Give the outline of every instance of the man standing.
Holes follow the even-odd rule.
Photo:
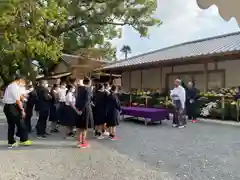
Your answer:
[[[196,114],[197,102],[196,102],[198,97],[199,91],[194,87],[192,82],[190,81],[188,84],[187,91],[186,106],[186,110],[188,118],[188,119],[192,120],[193,123],[196,123],[197,116]]]
[[[18,145],[14,137],[15,131],[15,126],[17,126],[18,132],[18,134],[20,138],[20,145],[31,145],[32,143],[28,138],[28,134],[25,127],[23,119],[25,118],[25,113],[21,100],[21,87],[25,87],[25,80],[19,77],[12,82],[12,83],[8,85],[4,93],[3,101],[5,105],[4,106],[4,113],[7,119],[8,127],[8,142],[9,148],[17,147]]]
[[[45,138],[47,134],[46,131],[47,121],[49,114],[50,106],[50,102],[51,98],[52,98],[48,89],[48,83],[46,80],[42,80],[39,87],[37,92],[39,107],[39,118],[36,127],[37,134],[38,138]]]
[[[180,79],[176,79],[174,83],[175,87],[171,92],[170,95],[173,101],[174,107],[175,107],[173,119],[173,127],[184,128],[186,124],[186,120],[184,116],[185,103],[186,99],[186,93],[185,89],[181,86],[181,81]]]

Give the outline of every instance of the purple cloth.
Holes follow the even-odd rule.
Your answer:
[[[137,107],[122,107],[122,115],[127,115],[137,117],[149,118],[153,121],[157,121],[166,119],[169,115],[169,111],[166,109],[149,108]]]

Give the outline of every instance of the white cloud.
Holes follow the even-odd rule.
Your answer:
[[[155,27],[150,28],[150,38],[140,38],[138,33],[129,27],[125,27],[124,30],[122,39],[113,41],[119,51],[123,44],[127,44],[131,46],[132,50],[131,56],[135,55],[140,54],[172,45],[197,39],[209,37],[232,32],[240,30],[237,23],[234,18],[227,22],[222,19],[218,13],[218,10],[216,6],[214,6],[206,10],[202,10],[197,6],[196,1],[192,0],[158,0],[158,8],[156,12],[156,16],[162,20],[163,24],[159,28]],[[122,58],[124,56],[118,52],[118,57]]]

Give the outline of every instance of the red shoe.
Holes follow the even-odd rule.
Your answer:
[[[192,123],[196,123],[198,121],[196,120],[192,120]]]

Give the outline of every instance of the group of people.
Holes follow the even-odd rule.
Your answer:
[[[182,82],[180,79],[176,79],[174,83],[174,89],[170,91],[170,96],[172,100],[174,106],[173,117],[173,127],[183,128],[186,127],[187,121],[187,119],[188,118],[190,120],[194,123],[196,122],[196,118],[197,118],[196,114],[197,104],[197,100],[199,97],[199,91],[194,87],[194,83],[190,81],[187,86],[188,87],[184,87],[182,84]],[[187,117],[186,119],[186,114],[187,116]]]
[[[68,84],[61,82],[60,85],[56,84],[49,88],[47,80],[42,80],[35,88],[31,85],[26,88],[26,83],[24,79],[19,77],[16,80],[9,84],[5,90],[3,100],[4,104],[4,112],[6,116],[8,124],[8,144],[10,148],[15,147],[19,145],[16,140],[16,136],[20,138],[20,145],[30,145],[33,143],[28,138],[28,134],[32,132],[32,128],[31,119],[33,114],[34,106],[38,116],[36,127],[36,133],[38,138],[45,138],[50,134],[46,131],[47,125],[47,120],[51,121],[51,128],[50,133],[55,133],[59,132],[59,125],[65,128],[64,138],[76,138],[78,142],[78,147],[85,148],[89,146],[88,142],[86,140],[88,127],[91,127],[95,129],[95,136],[99,139],[103,139],[106,135],[112,140],[117,140],[116,135],[116,127],[119,123],[121,106],[117,94],[117,87],[114,85],[110,86],[109,84],[98,84],[93,88],[90,78],[84,78],[81,85],[77,83],[76,79],[72,79]],[[17,129],[15,132],[15,125]]]

